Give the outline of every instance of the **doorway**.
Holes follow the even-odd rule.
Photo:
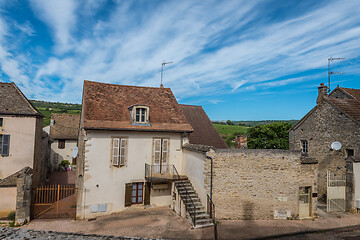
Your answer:
[[[299,196],[298,200],[299,204],[299,217],[300,219],[305,218],[307,218],[311,216],[311,187],[309,186],[305,187],[299,187]]]

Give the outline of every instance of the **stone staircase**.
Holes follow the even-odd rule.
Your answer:
[[[187,213],[189,214],[191,222],[193,225],[194,209],[194,204],[195,206],[195,224],[194,228],[198,228],[207,227],[213,226],[213,222],[209,215],[206,212],[206,210],[196,192],[190,181],[191,180],[177,180],[179,181],[175,181],[175,186],[177,189],[181,199],[185,205],[186,207]]]

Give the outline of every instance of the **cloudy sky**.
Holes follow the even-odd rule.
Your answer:
[[[1,81],[16,83],[29,99],[81,103],[83,79],[102,82],[131,85],[158,87],[160,82],[161,63],[166,60],[174,63],[166,66],[163,85],[171,88],[180,103],[202,105],[212,120],[228,120],[299,119],[315,105],[318,85],[323,82],[327,83],[327,65],[329,57],[343,57],[347,60],[332,62],[332,70],[345,73],[332,77],[331,87],[341,86],[360,89],[360,0],[321,1],[278,0],[178,1],[145,0],[141,1],[63,0],[0,0],[0,59]]]

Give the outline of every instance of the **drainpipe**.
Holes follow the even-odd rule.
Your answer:
[[[210,155],[209,157],[205,151],[205,156],[211,160],[211,172],[210,187],[210,196],[212,202],[212,196],[213,180],[213,159]]]

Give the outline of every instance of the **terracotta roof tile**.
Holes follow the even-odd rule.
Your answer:
[[[30,102],[24,95],[17,87],[12,81],[12,83],[8,83],[0,82],[0,114],[9,115],[15,114],[18,115],[18,114],[25,115],[35,115],[42,116],[39,112]]]
[[[181,111],[177,102],[173,94],[169,88],[160,88],[142,87],[108,84],[89,81],[84,81],[83,106],[83,126],[87,129],[113,129],[130,130],[153,131],[165,131],[192,132],[192,128]],[[138,125],[132,125],[129,110],[128,108],[134,105],[145,105],[149,107],[149,116],[150,126]]]
[[[78,137],[78,132],[80,119],[80,115],[70,114],[57,114],[53,113],[50,118],[54,120],[54,125],[50,127],[50,138],[55,139],[77,139]]]
[[[360,101],[355,99],[351,99],[333,98],[326,98],[327,100],[328,101],[337,107],[344,113],[346,114],[351,118],[360,123]]]
[[[339,88],[341,89],[350,95],[354,98],[360,101],[360,89],[345,88],[341,87]]]
[[[188,121],[191,125],[194,130],[194,132],[190,134],[189,139],[190,144],[198,144],[207,146],[211,146],[215,148],[228,148],[228,147],[219,134],[208,117],[204,110],[201,106],[185,105],[179,104],[186,117]]]

